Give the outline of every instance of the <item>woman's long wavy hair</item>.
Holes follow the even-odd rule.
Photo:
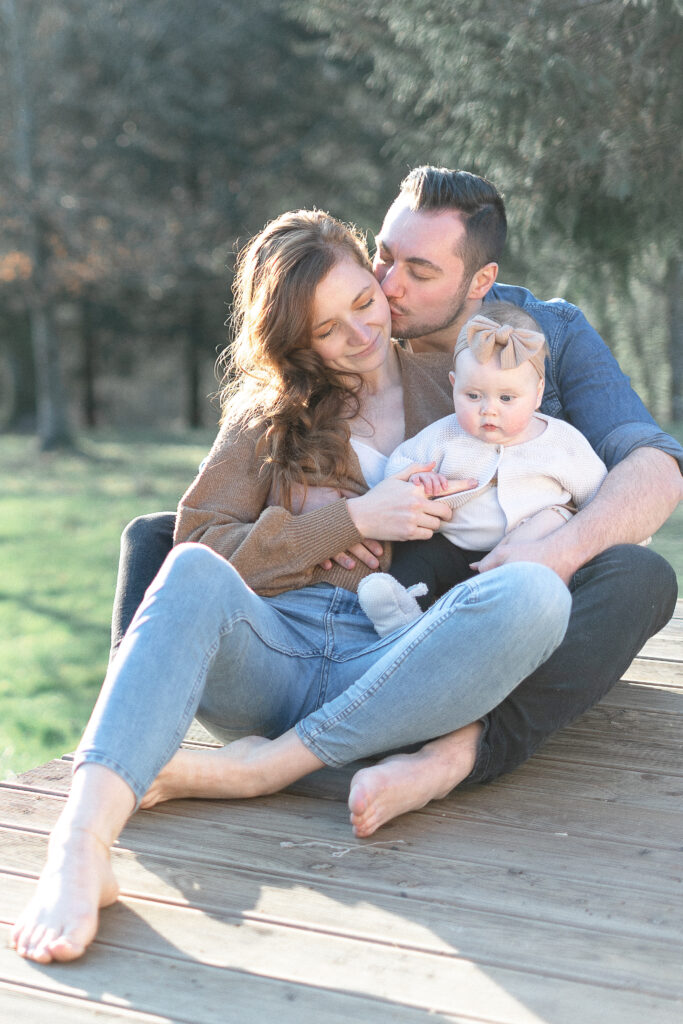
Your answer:
[[[316,287],[339,261],[348,257],[371,272],[371,265],[364,238],[353,228],[320,211],[287,212],[270,223],[239,253],[233,286],[232,343],[218,360],[224,371],[219,393],[223,424],[250,427],[266,426],[259,448],[263,470],[279,503],[291,508],[292,484],[331,484],[344,476],[349,436],[348,420],[359,412],[362,377],[355,383],[325,364],[311,346],[313,304]]]

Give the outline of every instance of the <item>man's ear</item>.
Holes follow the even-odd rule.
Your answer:
[[[492,262],[485,265],[476,272],[472,279],[467,297],[470,300],[480,300],[484,298],[495,282],[498,274],[498,263]]]

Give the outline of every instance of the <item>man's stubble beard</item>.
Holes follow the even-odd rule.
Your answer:
[[[467,301],[467,296],[469,289],[469,282],[462,285],[454,297],[446,316],[437,321],[431,321],[427,320],[417,321],[412,324],[406,324],[399,322],[394,329],[392,323],[392,336],[408,340],[422,338],[445,331],[458,321],[463,315]]]

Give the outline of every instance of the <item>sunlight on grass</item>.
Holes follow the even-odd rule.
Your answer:
[[[213,439],[206,431],[169,437],[152,434],[95,433],[82,440],[80,454],[37,454],[33,438],[3,435],[0,458],[3,492],[0,498],[0,548],[3,569],[0,587],[0,778],[4,778],[66,752],[76,745],[101,685],[108,658],[109,628],[121,529],[137,514],[174,508]]]

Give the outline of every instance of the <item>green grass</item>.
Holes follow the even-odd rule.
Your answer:
[[[0,778],[5,778],[75,747],[98,692],[107,665],[110,621],[121,529],[134,515],[174,507],[211,443],[212,435],[204,432],[177,436],[98,434],[82,439],[80,454],[37,454],[34,439],[4,435],[0,441],[0,565]]]
[[[36,453],[34,439],[4,435],[0,440],[0,566],[0,779],[27,769],[74,748],[94,703],[106,669],[109,641],[109,628],[121,529],[135,515],[174,507],[212,441],[210,432],[170,435],[101,433],[82,439],[80,455]],[[656,535],[652,546],[670,560],[683,583],[683,506]]]

